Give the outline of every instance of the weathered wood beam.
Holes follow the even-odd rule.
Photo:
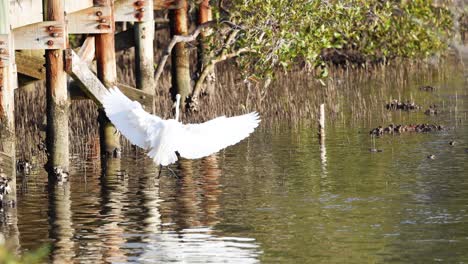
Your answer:
[[[153,5],[152,1],[146,0],[116,0],[114,10],[115,17],[115,21],[119,22],[126,21],[140,22],[144,21],[148,21],[152,20],[153,9]]]
[[[55,180],[54,169],[59,168],[65,171],[69,170],[69,144],[68,115],[70,103],[68,96],[67,83],[67,76],[64,65],[64,52],[63,48],[66,46],[68,38],[65,25],[65,16],[64,1],[60,0],[43,0],[43,4],[44,20],[55,21],[55,26],[47,28],[47,34],[58,34],[51,36],[55,39],[59,39],[63,40],[63,44],[58,46],[51,45],[56,49],[50,50],[46,50],[45,54],[46,66],[46,89],[47,111],[47,127],[46,142],[48,153],[48,162],[46,167],[49,172],[50,180]]]
[[[69,82],[69,92],[72,100],[80,100],[91,99],[100,107],[102,107],[102,97],[105,93],[107,89],[89,68],[87,64],[78,57],[73,51],[70,50],[66,52],[71,58],[71,63],[69,73],[75,81]],[[121,83],[114,84],[129,98],[142,104],[145,109],[151,110],[153,106],[153,100],[154,96],[141,90],[135,88]]]
[[[33,52],[27,50],[15,51],[16,57],[17,71],[21,74],[39,80],[45,79],[45,66],[44,68],[45,60],[43,54],[39,55],[30,53],[37,53],[33,51]],[[78,51],[78,55],[84,63],[85,61],[89,66],[95,58],[95,35],[89,35],[85,40],[83,44]],[[115,47],[115,51],[119,51],[127,49],[133,47],[135,43],[134,34],[134,29],[130,27],[127,31],[121,32],[115,35],[116,40]],[[33,79],[26,81],[28,82],[33,81]]]
[[[88,8],[71,13],[67,14],[68,27],[67,29],[69,34],[97,34],[108,33],[112,32],[112,28],[114,25],[110,22],[110,18],[112,11],[109,6],[94,6]]]
[[[142,104],[143,108],[150,112],[152,111],[153,105],[153,97],[154,99],[153,93],[149,93],[144,91],[121,83],[117,83],[116,85],[126,96],[132,100],[137,101],[141,104]]]
[[[66,68],[69,75],[70,74],[77,83],[79,88],[81,87],[84,93],[91,99],[100,107],[102,107],[102,99],[107,89],[104,85],[95,74],[88,66],[87,62],[82,60],[73,50],[67,48],[66,53],[66,58],[67,64]],[[74,84],[72,87],[76,87]]]
[[[63,18],[62,20],[52,21],[45,21],[27,25],[22,27],[16,28],[13,31],[15,47],[16,50],[29,49],[27,50],[38,49],[44,49],[48,50],[55,49],[66,49],[67,37],[65,30],[65,21]]]
[[[95,57],[95,37],[91,35],[90,35],[88,36],[87,36],[79,51],[78,50],[78,55],[81,59],[83,61],[87,63],[87,64],[91,64]]]
[[[11,1],[11,5],[12,14],[22,14],[20,15],[16,15],[11,17],[11,23],[13,28],[18,28],[30,24],[37,23],[43,21],[43,5],[42,1],[30,0],[26,1],[22,0],[23,1]],[[93,0],[66,0],[64,4],[64,11],[68,14],[91,7],[93,7]]]
[[[45,59],[43,55],[39,56],[35,56],[27,53],[29,52],[16,51],[15,54],[16,58],[15,58],[17,66],[17,72],[37,79],[45,79],[45,69],[44,65],[45,63]]]

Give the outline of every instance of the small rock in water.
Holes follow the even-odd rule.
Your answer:
[[[434,154],[432,154],[426,157],[429,159],[430,159],[434,160],[436,157]]]
[[[452,146],[456,145],[458,143],[455,141],[451,141],[448,143]]]

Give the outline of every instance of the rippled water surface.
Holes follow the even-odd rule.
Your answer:
[[[157,179],[158,169],[141,154],[126,153],[121,162],[115,161],[108,164],[107,172],[103,174],[97,161],[89,160],[86,167],[77,166],[71,171],[71,182],[51,187],[47,185],[47,176],[41,171],[18,179],[19,194],[17,207],[8,211],[2,229],[8,246],[18,252],[24,252],[48,243],[52,246],[49,261],[60,263],[258,263],[379,263],[383,262],[406,263],[468,263],[468,152],[467,87],[462,74],[454,72],[453,77],[434,81],[438,89],[432,93],[420,92],[418,87],[427,83],[414,83],[397,93],[389,94],[382,102],[392,97],[412,97],[426,107],[431,103],[438,104],[442,112],[437,116],[425,116],[422,111],[410,113],[403,112],[389,113],[387,117],[352,122],[338,121],[327,124],[326,146],[320,147],[314,126],[302,126],[294,129],[284,125],[277,129],[261,128],[241,143],[208,158],[193,161],[183,160],[173,168],[180,178],[174,178],[168,170],[163,170],[161,178]],[[444,124],[449,130],[425,134],[386,135],[372,140],[368,130],[390,120],[396,123],[418,123],[427,122]],[[370,152],[368,148],[378,148],[384,152]],[[453,146],[448,143],[453,139],[458,143]],[[434,160],[426,158],[431,154],[436,155]]]

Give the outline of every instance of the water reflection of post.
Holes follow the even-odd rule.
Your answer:
[[[56,181],[49,180],[48,190],[49,192],[49,236],[54,242],[52,246],[51,259],[51,263],[71,263],[75,257],[73,236],[74,236],[75,231],[72,226],[71,197],[70,199],[70,183],[66,182],[59,185]],[[52,179],[53,177],[48,178]]]
[[[5,220],[0,229],[0,236],[2,236],[0,240],[7,240],[5,245],[7,249],[14,254],[18,256],[20,249],[20,244],[19,237],[20,235],[18,227],[18,223],[17,208],[13,207],[14,208],[7,208],[5,211]]]
[[[195,226],[199,226],[200,224],[197,215],[199,211],[198,205],[199,203],[196,191],[197,186],[193,176],[192,160],[181,159],[179,162],[179,166],[181,177],[177,186],[176,211],[180,214],[176,219],[177,227],[181,229],[189,228]]]
[[[221,194],[219,179],[221,174],[221,170],[219,169],[217,153],[213,155],[203,158],[201,164],[201,170],[203,178],[203,183],[200,185],[204,192],[204,199],[202,202],[201,206],[204,212],[203,225],[208,226],[212,226],[216,225],[219,221],[217,214],[220,207],[219,202],[219,198]]]
[[[325,143],[325,108],[324,104],[320,104],[319,123],[319,132],[320,150],[320,154],[322,170],[322,177],[326,176],[327,170],[326,166],[327,166],[326,148]]]
[[[119,179],[121,176],[121,159],[110,158],[105,161],[106,162],[101,179],[101,194],[102,200],[101,215],[105,218],[105,223],[100,227],[99,234],[104,247],[103,250],[103,262],[126,262],[126,258],[125,253],[121,250],[122,246],[125,242],[124,235],[124,230],[121,226],[123,212],[122,211],[123,207],[122,199],[127,190],[127,182],[123,179]]]
[[[142,240],[150,244],[154,243],[151,237],[161,232],[161,223],[160,202],[161,200],[159,194],[159,180],[161,179],[156,179],[154,172],[156,168],[153,166],[149,166],[145,165],[143,171],[144,169],[144,175],[140,184],[140,188],[142,189],[143,199],[143,206],[147,215],[143,220],[145,227],[145,233],[150,235],[149,237]]]

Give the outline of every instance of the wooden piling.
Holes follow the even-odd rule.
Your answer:
[[[67,87],[67,76],[64,65],[64,51],[59,49],[45,50],[46,68],[46,89],[47,111],[47,128],[46,141],[48,153],[48,162],[46,167],[49,172],[53,172],[53,168],[59,167],[68,172],[69,164],[69,146],[68,115],[70,104]],[[58,0],[43,0],[44,21],[60,21],[65,25],[65,16],[64,1]],[[65,26],[62,35],[67,34]],[[48,30],[53,31],[53,26],[49,26]]]
[[[94,4],[100,6],[110,6],[112,10],[111,15],[108,19],[110,20],[110,25],[113,29],[110,33],[98,34],[95,37],[95,47],[97,66],[97,73],[98,77],[105,86],[109,88],[115,85],[117,80],[114,34],[115,29],[114,14],[114,5],[112,0],[94,0]],[[106,116],[104,110],[99,110],[99,128],[100,134],[101,156],[106,157],[119,157],[121,148],[119,136],[116,129]]]
[[[13,188],[11,195],[8,199],[15,200],[16,198],[16,181],[15,158],[15,134],[14,111],[14,91],[16,84],[16,74],[14,71],[14,51],[10,23],[10,1],[0,1],[0,163],[6,173],[12,180],[10,184]]]
[[[210,62],[210,57],[208,53],[209,48],[208,44],[205,40],[211,33],[211,29],[207,28],[202,31],[200,35],[200,40],[198,47],[198,63],[197,68],[200,75],[203,70]],[[199,5],[198,16],[198,25],[201,25],[207,22],[212,21],[212,12],[209,0],[202,0]],[[214,70],[211,70],[204,82],[202,90],[206,91],[209,94],[213,93],[214,89],[215,79],[215,74]]]
[[[140,89],[150,94],[154,94],[155,83],[154,82],[154,50],[153,46],[154,34],[154,14],[153,10],[147,10],[144,16],[149,18],[143,22],[136,22],[134,26],[135,54],[135,62],[136,88]],[[149,2],[149,6],[153,6],[153,0],[145,0]]]
[[[190,80],[191,81],[189,65],[189,53],[185,42],[178,42],[172,51],[172,93],[174,100],[176,94],[181,94],[181,108],[185,110],[185,101],[191,90]],[[171,32],[171,36],[178,35],[188,35],[188,20],[187,15],[188,7],[187,0],[177,0],[174,4],[179,8],[170,10],[169,16],[170,18]]]

